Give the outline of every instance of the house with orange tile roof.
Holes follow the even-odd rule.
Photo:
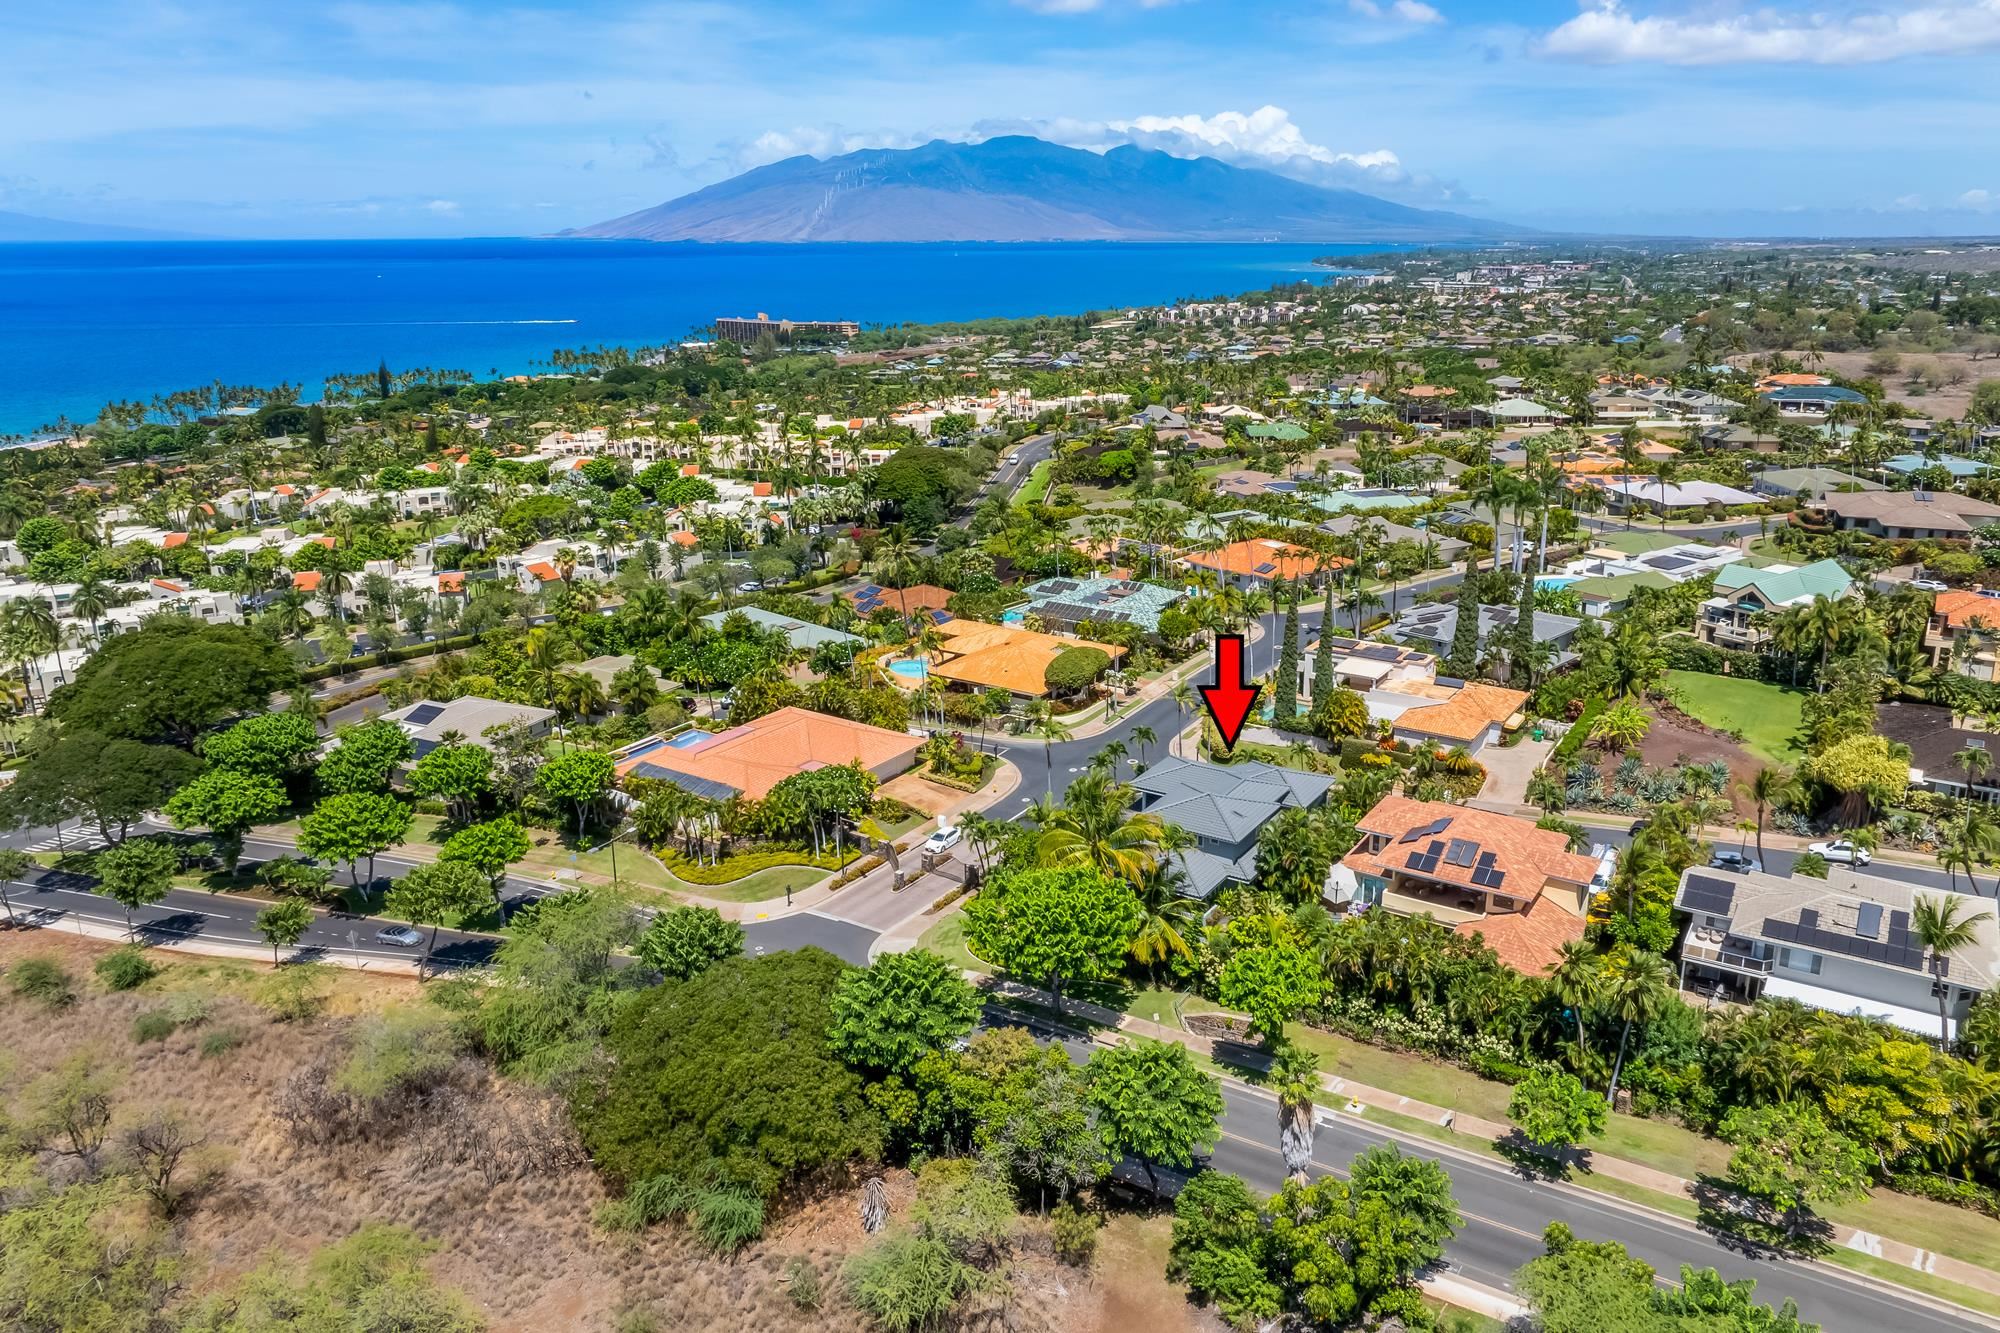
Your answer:
[[[867,618],[884,609],[906,619],[930,615],[935,620],[940,613],[948,616],[947,607],[952,591],[933,585],[920,584],[902,588],[894,588],[883,585],[869,584],[842,595],[859,616]]]
[[[907,770],[913,764],[921,738],[792,706],[706,737],[698,732],[684,732],[669,742],[655,738],[629,748],[616,764],[620,778],[649,778],[670,782],[713,800],[734,795],[760,800],[783,778],[824,767],[855,763],[884,781]]]
[[[1265,586],[1276,580],[1317,585],[1324,581],[1325,573],[1345,568],[1350,562],[1344,558],[1323,559],[1305,548],[1273,538],[1253,538],[1228,544],[1212,551],[1194,551],[1182,556],[1181,563],[1186,567],[1212,573],[1221,581],[1233,587]]]
[[[1960,589],[1939,593],[1935,596],[1924,640],[1934,669],[1948,669],[1976,680],[1991,681],[2000,680],[2000,597],[1990,597],[1977,590]]]
[[[1114,666],[1127,653],[1125,648],[1012,627],[954,618],[935,627],[945,641],[928,662],[928,675],[970,690],[1003,689],[1021,699],[1041,699],[1049,694],[1046,675],[1048,664],[1068,648],[1095,647],[1106,653]]]
[[[1351,893],[1351,902],[1404,915],[1427,915],[1463,935],[1481,939],[1509,966],[1527,975],[1545,975],[1566,942],[1583,937],[1601,863],[1598,858],[1570,852],[1565,834],[1539,828],[1529,819],[1446,803],[1387,796],[1357,822],[1361,837],[1340,864],[1337,892]]]

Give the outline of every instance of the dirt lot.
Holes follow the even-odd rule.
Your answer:
[[[1703,763],[1721,759],[1730,767],[1731,779],[1728,790],[1719,795],[1730,801],[1740,817],[1752,817],[1755,811],[1737,794],[1737,788],[1748,782],[1763,765],[1740,746],[1725,738],[1712,736],[1680,721],[1671,715],[1656,710],[1651,712],[1653,726],[1637,750],[1648,768],[1663,768],[1690,761]],[[1620,758],[1612,754],[1601,766],[1608,777]]]
[[[175,1241],[190,1262],[184,1297],[213,1293],[256,1265],[275,1247],[303,1255],[373,1219],[407,1226],[439,1243],[430,1267],[438,1282],[464,1292],[499,1333],[612,1329],[637,1310],[651,1321],[625,1325],[663,1330],[773,1328],[862,1332],[870,1323],[834,1289],[817,1313],[799,1312],[781,1281],[788,1259],[805,1255],[829,1280],[863,1240],[858,1218],[859,1182],[785,1207],[764,1239],[731,1260],[718,1259],[664,1226],[635,1237],[603,1232],[591,1220],[606,1193],[582,1157],[560,1104],[529,1087],[501,1080],[470,1058],[453,1079],[453,1101],[433,1119],[322,1144],[295,1130],[276,1111],[281,1092],[300,1069],[339,1057],[356,1016],[392,1003],[420,999],[415,982],[334,972],[323,1015],[282,1023],[260,1002],[271,968],[154,954],[163,974],[136,991],[112,995],[92,979],[91,966],[113,946],[50,930],[0,932],[0,1108],[14,1101],[26,1083],[81,1050],[115,1072],[114,1112],[122,1121],[156,1107],[173,1108],[210,1131],[222,1178],[176,1226]],[[1086,1273],[1054,1262],[1041,1224],[1029,1218],[1007,1269],[1009,1292],[994,1308],[954,1325],[990,1333],[1048,1329],[1049,1333],[1218,1333],[1221,1327],[1163,1280],[1168,1218],[1112,1217],[1095,1267]],[[3,975],[31,955],[52,958],[76,978],[79,1001],[57,1014],[10,994]],[[190,990],[211,997],[206,1021],[150,1043],[133,1039],[133,1019]],[[892,1225],[911,1200],[910,1176],[888,1173]],[[223,1029],[236,1035],[234,1048],[204,1056],[202,1039]]]
[[[1900,368],[1895,374],[1881,377],[1889,399],[1903,404],[1913,412],[1939,420],[1963,417],[1977,383],[1985,379],[2000,379],[2000,358],[1982,358],[1974,362],[1966,352],[1931,352],[1899,352]],[[1863,351],[1824,353],[1823,373],[1851,378],[1874,377],[1867,364],[1876,353]],[[1933,387],[1920,394],[1905,387],[1911,369],[1923,369]],[[1946,385],[1944,381],[1959,370],[1967,376],[1962,384]],[[1782,355],[1802,362],[1806,353],[1795,350]],[[1731,358],[1731,362],[1742,362],[1751,358]]]

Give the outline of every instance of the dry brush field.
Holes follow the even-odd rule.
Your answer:
[[[218,1175],[174,1224],[175,1245],[187,1259],[181,1301],[222,1290],[277,1249],[302,1257],[372,1221],[403,1225],[438,1245],[428,1267],[438,1284],[460,1291],[494,1330],[865,1330],[872,1324],[841,1297],[835,1275],[861,1242],[859,1179],[818,1199],[796,1201],[774,1216],[766,1236],[731,1259],[717,1257],[670,1226],[636,1235],[607,1231],[592,1222],[608,1195],[584,1157],[559,1100],[501,1078],[474,1057],[463,1057],[445,1082],[383,1124],[355,1123],[328,1095],[323,1076],[344,1058],[356,1022],[388,1005],[427,1004],[412,981],[336,973],[317,1017],[283,1021],[267,1005],[270,969],[153,954],[163,972],[138,990],[111,994],[90,972],[111,946],[43,930],[0,933],[0,969],[34,956],[59,960],[77,981],[78,1001],[59,1012],[0,990],[0,1107],[12,1102],[27,1083],[84,1050],[114,1074],[120,1123],[160,1108],[176,1110],[207,1133]],[[1163,1280],[1165,1219],[1121,1217],[1109,1226],[1094,1273],[1059,1266],[1037,1226],[1026,1229],[1008,1273],[1010,1294],[958,1325],[970,1329],[1084,1333],[1130,1327],[1140,1312],[1150,1333],[1216,1328]],[[159,1040],[135,1040],[133,1021],[191,994],[206,1017]],[[827,1294],[817,1311],[800,1310],[788,1294],[784,1271],[802,1255],[826,1278]],[[887,1175],[893,1220],[913,1194],[908,1172]]]

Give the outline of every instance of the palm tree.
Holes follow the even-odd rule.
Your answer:
[[[1761,865],[1765,856],[1762,838],[1767,812],[1770,808],[1788,798],[1794,789],[1794,778],[1790,771],[1782,768],[1762,767],[1748,784],[1739,784],[1738,793],[1751,801],[1755,807],[1758,859]]]
[[[1968,776],[1968,794],[1975,788],[1991,766],[1991,753],[1982,746],[1978,747],[1969,746],[1952,755],[1953,762]]]
[[[1052,778],[1053,764],[1052,749],[1054,742],[1071,740],[1073,732],[1055,712],[1051,703],[1046,699],[1038,699],[1030,703],[1027,709],[1028,731],[1044,740],[1045,766],[1045,792],[1052,800],[1053,796]]]
[[[1566,807],[1565,787],[1561,779],[1543,767],[1537,769],[1528,782],[1525,794],[1528,801],[1543,810],[1545,814],[1558,813]]]
[[[1950,1034],[1947,997],[1951,988],[1944,981],[1946,961],[1952,952],[1971,945],[1977,940],[1976,924],[1993,919],[1993,913],[1982,910],[1967,916],[1960,915],[1965,903],[1958,896],[1932,897],[1917,895],[1913,902],[1910,922],[1911,929],[1927,952],[1929,972],[1939,980],[1934,985],[1939,1011],[1941,1044],[1949,1048]]]
[[[1580,1067],[1587,1048],[1584,1012],[1595,1004],[1603,984],[1602,962],[1590,944],[1582,939],[1574,939],[1561,944],[1557,961],[1550,966],[1549,987],[1556,998],[1574,1016]]]
[[[1065,792],[1063,804],[1041,814],[1042,829],[1037,846],[1037,858],[1043,866],[1093,865],[1111,877],[1133,884],[1161,860],[1166,827],[1156,815],[1129,813],[1137,792],[1098,769],[1079,776]]]
[[[93,638],[98,637],[98,620],[110,607],[110,592],[104,583],[94,576],[87,576],[78,585],[71,599],[71,609],[74,614],[84,617],[89,622]]]
[[[1627,957],[1623,966],[1610,976],[1607,996],[1612,1012],[1623,1020],[1620,1044],[1607,1093],[1607,1103],[1614,1103],[1624,1055],[1632,1028],[1650,1023],[1675,999],[1676,988],[1673,970],[1661,955],[1635,949]]]
[[[1297,1042],[1286,1042],[1278,1048],[1270,1069],[1270,1083],[1278,1098],[1279,1146],[1288,1181],[1302,1184],[1307,1182],[1313,1149],[1316,1108],[1315,1094],[1320,1090],[1318,1057]]]
[[[1139,748],[1139,764],[1143,767],[1147,765],[1147,755],[1150,745],[1157,742],[1157,733],[1152,727],[1143,725],[1133,729],[1131,736],[1133,741]]]
[[[1133,886],[1144,916],[1129,949],[1134,960],[1146,966],[1157,984],[1157,967],[1170,956],[1193,962],[1193,950],[1189,941],[1199,924],[1201,905],[1183,891],[1187,884],[1186,871],[1172,859],[1163,857],[1143,872]]]
[[[1195,706],[1196,697],[1195,688],[1187,681],[1183,680],[1175,685],[1171,694],[1177,710],[1176,740],[1185,729],[1185,719]]]

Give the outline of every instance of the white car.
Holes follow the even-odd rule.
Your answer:
[[[1911,588],[1934,593],[1948,591],[1948,585],[1939,580],[1929,579],[1912,579],[1909,584]]]
[[[1872,861],[1872,854],[1865,848],[1859,847],[1846,839],[1811,843],[1806,851],[1820,855],[1827,862],[1866,866]]]
[[[927,854],[938,855],[958,845],[963,839],[963,829],[955,826],[940,827],[928,837],[921,848]]]

